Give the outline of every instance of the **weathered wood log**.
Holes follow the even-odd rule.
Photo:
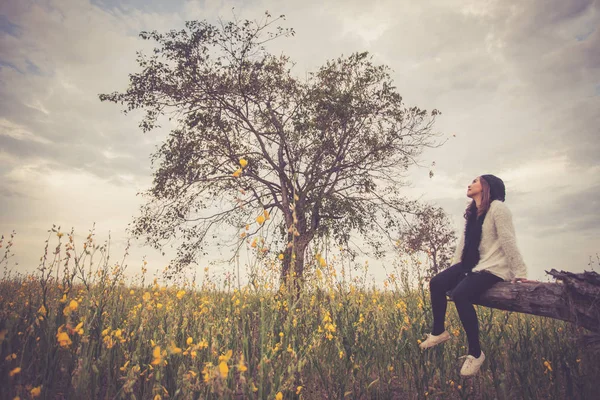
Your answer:
[[[547,283],[539,282],[526,282],[516,283],[502,282],[495,285],[483,295],[475,304],[504,310],[524,313],[553,318],[569,322],[596,333],[600,333],[600,275],[592,271],[585,271],[583,274],[552,270],[548,274],[554,277],[558,282]]]

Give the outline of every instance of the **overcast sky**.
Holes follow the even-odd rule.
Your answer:
[[[295,28],[296,37],[281,39],[271,47],[288,55],[297,63],[295,72],[301,77],[331,59],[358,51],[370,51],[378,63],[387,64],[406,105],[442,111],[435,128],[449,141],[440,148],[424,152],[422,165],[436,164],[431,180],[428,167],[411,169],[412,186],[405,193],[440,205],[451,215],[455,229],[462,230],[467,184],[478,175],[492,173],[504,179],[507,189],[506,203],[513,213],[518,243],[532,278],[546,280],[544,270],[557,269],[583,271],[590,260],[600,249],[600,1],[581,0],[425,1],[311,1],[166,1],[116,0],[104,1],[68,0],[53,1],[3,0],[0,5],[0,232],[6,236],[16,229],[14,252],[21,272],[36,269],[52,224],[60,225],[65,232],[74,227],[80,243],[95,223],[99,243],[112,236],[112,259],[121,260],[126,240],[125,228],[137,213],[142,200],[136,193],[150,187],[152,176],[149,156],[168,134],[167,128],[143,134],[138,127],[140,114],[122,115],[120,105],[99,102],[98,94],[125,90],[129,74],[138,70],[135,60],[136,50],[148,50],[148,43],[137,37],[139,31],[181,29],[185,20],[231,18],[233,5],[239,18],[258,19],[267,11],[288,16],[283,26]],[[164,258],[158,251],[134,244],[127,262],[132,273],[137,273],[145,254],[152,272],[162,270],[176,250],[170,250]],[[379,282],[385,277],[382,269],[372,260],[374,278]]]

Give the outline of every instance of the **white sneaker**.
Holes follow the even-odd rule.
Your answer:
[[[481,352],[481,355],[477,358],[471,355],[467,355],[464,363],[461,369],[460,374],[462,376],[472,376],[476,374],[479,370],[485,359],[485,356],[483,352]]]
[[[444,332],[437,336],[432,334],[426,334],[427,338],[418,346],[422,349],[426,349],[432,347],[433,347],[446,341],[450,339],[451,338],[450,334],[446,331],[444,331]]]

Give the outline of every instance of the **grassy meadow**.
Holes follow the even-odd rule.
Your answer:
[[[8,255],[13,240],[4,239],[4,274],[0,284],[0,396],[9,399],[242,399],[544,399],[593,398],[600,373],[598,358],[576,344],[578,332],[568,324],[550,319],[478,307],[482,346],[487,358],[478,376],[464,380],[459,375],[463,355],[467,355],[465,335],[452,302],[448,306],[447,328],[455,337],[444,345],[422,352],[417,345],[430,330],[431,316],[427,286],[417,261],[398,261],[379,290],[359,271],[351,278],[339,259],[312,254],[307,268],[305,289],[298,299],[278,284],[280,260],[264,251],[250,267],[252,284],[238,287],[236,278],[217,281],[208,268],[200,269],[196,278],[165,286],[149,275],[143,262],[136,277],[125,282],[123,263],[106,260],[107,248],[96,244],[91,233],[81,247],[75,245],[72,234],[53,231],[36,274],[15,274],[8,266]],[[420,285],[411,284],[413,274]]]

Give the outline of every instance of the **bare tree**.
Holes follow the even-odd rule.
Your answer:
[[[420,204],[415,206],[414,215],[406,226],[402,230],[400,236],[400,251],[411,254],[420,253],[425,254],[430,262],[429,274],[434,275],[450,266],[455,247],[454,243],[456,239],[455,231],[452,228],[450,220],[443,208],[434,206],[427,204]]]

